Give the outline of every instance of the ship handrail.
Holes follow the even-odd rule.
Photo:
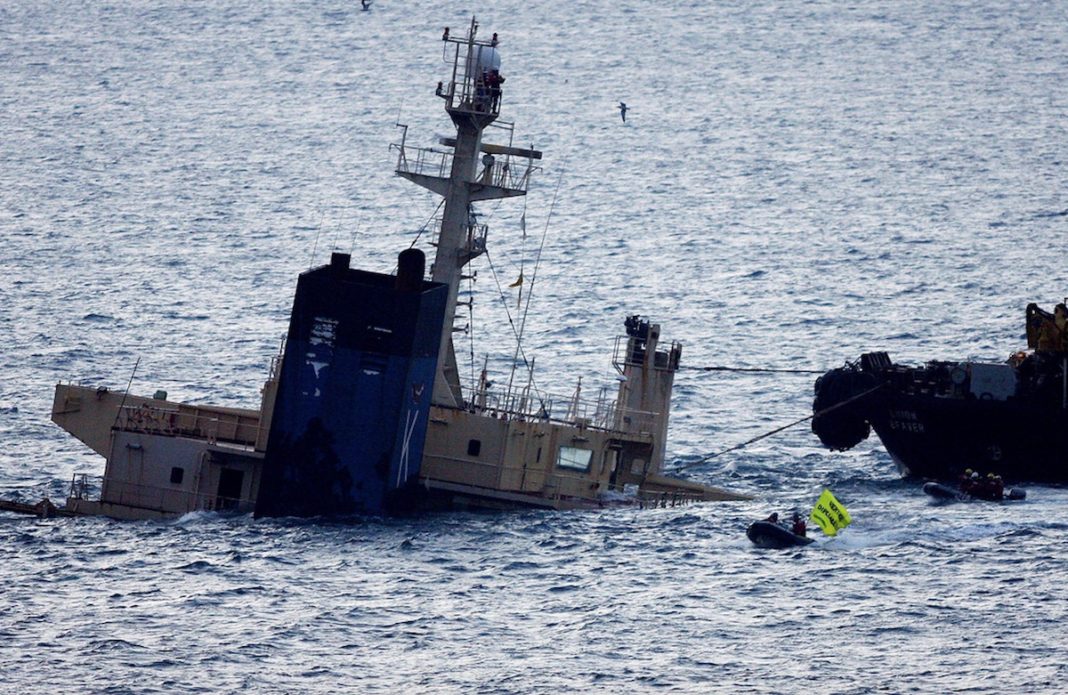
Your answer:
[[[94,475],[86,473],[73,473],[71,482],[67,497],[70,499],[89,501],[93,501],[90,495],[90,480],[97,480],[101,482],[96,487],[98,500],[99,498],[99,492],[102,487],[104,477],[99,475]]]
[[[646,347],[631,347],[630,336],[622,335],[616,335],[613,349],[612,364],[621,375],[625,365],[640,366],[644,365]],[[653,361],[653,368],[658,370],[675,371],[679,368],[679,362],[681,354],[681,342],[672,340],[667,350],[658,349]],[[655,359],[660,355],[665,356],[666,361]]]
[[[260,433],[260,418],[212,408],[204,409],[186,404],[165,406],[142,403],[121,406],[114,426],[116,430],[170,436],[184,436],[205,439],[212,443],[222,441],[254,446]]]
[[[394,143],[389,145],[389,150],[398,150],[398,159],[395,171],[399,173],[407,173],[442,178],[449,178],[453,153],[430,147],[415,147],[401,143]],[[412,151],[415,155],[414,160],[407,155]]]
[[[704,496],[700,493],[678,490],[670,491],[644,491],[639,489],[637,497],[641,508],[662,508],[673,507],[696,503],[704,500]]]
[[[269,365],[267,381],[276,381],[280,376],[287,337],[283,335],[280,341],[280,345],[277,354],[271,357]]]
[[[487,224],[471,222],[468,226],[467,235],[463,252],[473,259],[485,252],[489,228]],[[442,216],[434,216],[427,225],[432,231],[429,242],[431,246],[438,247],[443,221]]]
[[[389,150],[397,150],[398,156],[395,171],[399,173],[431,177],[446,180],[451,176],[451,170],[454,153],[432,147],[417,147],[403,143],[392,143]],[[528,191],[531,176],[541,168],[533,164],[533,158],[514,156],[510,155],[496,155],[492,169],[487,173],[483,167],[468,183],[483,184],[515,191]]]
[[[477,72],[482,65],[482,51],[490,52],[495,50],[497,41],[476,39],[478,24],[473,20],[468,36],[450,36],[448,28],[443,35],[443,62],[452,68],[446,89],[445,82],[439,84],[438,95],[446,100],[448,109],[497,114],[503,97],[503,90],[498,84],[495,93],[491,92],[492,86],[483,82],[485,71]],[[453,48],[450,56],[450,44]]]
[[[560,492],[562,483],[570,482],[584,485],[598,480],[582,473],[560,468],[554,463],[550,463],[544,468],[538,470],[544,474],[544,481],[540,490],[504,490],[513,492],[528,493],[537,492],[557,500],[564,494]],[[639,487],[636,497],[643,506],[665,507],[700,501],[705,498],[702,492],[679,489],[667,490],[646,490]],[[503,471],[513,470],[532,470],[526,463],[510,465],[504,460],[486,461],[434,453],[431,457],[437,460]],[[435,482],[440,479],[424,473],[420,476],[426,481]],[[490,486],[480,486],[489,489],[500,489]]]
[[[170,488],[162,486],[110,479],[105,481],[106,487],[102,487],[97,501],[103,504],[113,504],[119,506],[132,507],[165,513],[173,513],[173,506],[163,504],[165,497],[181,497],[192,504],[185,505],[189,511],[233,511],[244,513],[253,511],[256,499],[226,497],[210,493]],[[146,503],[147,493],[158,493],[151,501],[157,502],[156,506]],[[220,500],[226,500],[227,504],[219,504]],[[106,489],[107,499],[103,498]]]
[[[587,427],[601,431],[635,433],[651,433],[660,414],[654,411],[646,411],[629,408],[620,409],[615,401],[607,398],[603,389],[596,401],[556,396],[544,392],[530,394],[523,391],[510,393],[484,389],[480,391],[476,386],[467,392],[474,394],[474,401],[466,404],[466,410],[506,419],[529,420],[540,420],[568,426]],[[566,413],[563,417],[552,414],[556,403],[566,403]],[[623,427],[625,421],[629,426]]]

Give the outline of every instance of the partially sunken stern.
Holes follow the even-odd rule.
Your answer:
[[[399,512],[412,504],[412,491],[419,475],[436,366],[447,287],[423,280],[424,254],[412,248],[402,254],[397,277],[350,269],[348,255],[334,253],[330,265],[306,272],[298,280],[255,512],[257,516],[327,516]]]

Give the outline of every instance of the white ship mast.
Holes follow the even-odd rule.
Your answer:
[[[464,403],[453,339],[454,323],[458,293],[464,266],[485,251],[486,227],[476,223],[472,208],[473,202],[525,195],[530,175],[535,169],[533,161],[542,157],[540,151],[482,143],[483,130],[499,118],[503,90],[497,34],[486,40],[476,38],[478,25],[473,17],[467,36],[455,39],[445,27],[443,58],[452,64],[451,78],[446,82],[439,82],[436,94],[445,100],[445,108],[456,127],[457,137],[443,139],[441,144],[451,148],[451,152],[429,148],[414,148],[406,145],[406,131],[398,150],[396,173],[442,196],[444,207],[432,270],[432,280],[449,285],[449,290],[432,401],[438,405],[462,407]]]

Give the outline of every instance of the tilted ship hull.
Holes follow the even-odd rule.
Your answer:
[[[683,501],[747,499],[741,495],[663,475],[671,391],[681,357],[681,344],[661,342],[659,326],[637,316],[628,316],[611,358],[620,378],[615,395],[604,389],[592,404],[578,397],[554,398],[535,388],[532,374],[524,387],[494,392],[485,372],[476,385],[461,385],[453,337],[458,290],[468,263],[486,251],[486,226],[478,224],[474,203],[524,195],[540,151],[511,147],[511,125],[496,127],[508,133],[508,144],[483,143],[483,130],[497,119],[502,99],[498,39],[479,40],[474,20],[466,37],[441,36],[452,59],[451,77],[436,87],[457,132],[436,150],[396,144],[398,174],[444,198],[430,279],[424,276],[425,258],[417,248],[401,252],[396,276],[349,268],[350,256],[335,253],[329,264],[300,274],[286,344],[271,366],[258,410],[176,403],[159,391],[152,397],[63,384],[56,387],[52,419],[107,460],[99,486],[87,476],[76,476],[62,513],[106,515],[121,518],[161,518],[202,510],[229,510],[261,516],[341,516],[393,514],[428,508],[581,508],[628,501],[666,505]]]

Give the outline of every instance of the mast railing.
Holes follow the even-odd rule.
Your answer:
[[[396,173],[405,173],[446,179],[450,176],[453,153],[430,148],[418,148],[400,144],[391,144],[389,148],[398,150],[398,158],[396,168]]]
[[[612,361],[613,366],[622,374],[624,365],[639,366],[644,366],[647,343],[636,341],[632,342],[630,336],[620,335],[615,338]],[[653,361],[653,369],[674,371],[678,370],[682,344],[677,341],[671,341],[668,350],[658,349]]]
[[[485,153],[472,177],[467,178],[469,183],[487,185],[515,191],[527,191],[532,174],[539,168],[533,164],[533,159],[508,155],[494,155]],[[417,147],[394,143],[389,147],[398,151],[396,173],[431,177],[446,180],[450,178],[454,153],[432,148]]]
[[[448,81],[439,83],[437,94],[446,100],[448,109],[483,113],[498,114],[502,97],[501,80],[497,80],[498,74],[499,58],[496,51],[497,41],[495,33],[490,40],[479,40],[475,38],[478,30],[478,24],[473,20],[467,37],[452,37],[447,27],[441,37],[445,43],[443,50],[443,61],[453,67]]]
[[[460,252],[468,261],[480,255],[485,252],[488,234],[488,225],[475,223],[470,223],[468,227],[465,242]],[[431,246],[438,247],[443,220],[439,215],[431,221],[430,225],[433,230],[430,242]]]

